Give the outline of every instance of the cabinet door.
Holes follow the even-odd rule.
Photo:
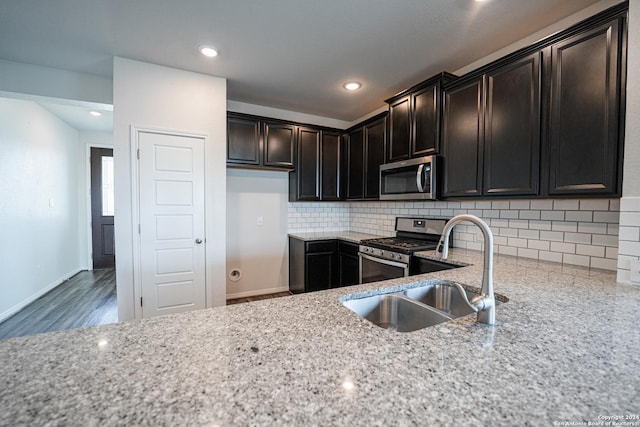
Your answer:
[[[334,279],[336,262],[335,261],[336,256],[335,252],[327,252],[325,253],[312,253],[306,255],[306,266],[307,270],[306,283],[306,291],[315,291],[329,289],[335,283]]]
[[[365,185],[364,194],[364,198],[369,199],[379,199],[379,166],[384,163],[384,157],[386,142],[386,116],[369,124],[365,125],[365,176],[364,181]]]
[[[413,128],[411,144],[411,157],[417,157],[439,153],[440,125],[439,85],[434,85],[423,89],[413,94],[412,99]]]
[[[540,84],[542,51],[530,56],[513,62],[487,74],[484,150],[483,189],[485,195],[538,195],[540,155]]]
[[[229,115],[227,119],[227,163],[233,164],[260,165],[260,134],[259,119]]]
[[[298,143],[297,152],[297,165],[296,169],[297,183],[297,200],[302,201],[313,201],[320,200],[319,185],[320,172],[319,167],[320,139],[320,131],[315,129],[305,128],[298,128],[298,132],[297,139]]]
[[[320,192],[321,200],[333,201],[340,200],[342,196],[341,187],[341,137],[339,133],[331,132],[323,132],[321,140],[321,163],[320,167],[321,173],[321,185]]]
[[[263,162],[264,166],[275,167],[290,169],[294,168],[295,126],[291,124],[285,124],[265,121],[263,134],[264,138],[264,147]]]
[[[362,199],[364,195],[364,132],[362,128],[360,128],[349,133],[347,140],[347,199]]]
[[[359,283],[359,268],[358,249],[358,245],[356,244],[340,241],[339,244],[339,250],[340,286],[347,286],[357,284]]]
[[[388,162],[398,161],[408,159],[410,155],[411,127],[411,112],[410,107],[412,98],[408,95],[389,105],[389,120],[390,134],[388,155],[387,158]]]
[[[578,35],[552,46],[552,60],[549,165],[549,187],[547,192],[551,195],[586,194],[615,195],[620,191],[617,179],[619,136],[619,114],[621,74],[620,22],[616,20],[593,30]]]
[[[445,101],[443,147],[443,161],[444,171],[443,196],[448,197],[473,196],[479,196],[482,190],[483,144],[482,138],[483,132],[482,87],[484,86],[480,77],[464,85],[445,91]]]

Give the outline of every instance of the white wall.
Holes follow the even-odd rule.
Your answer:
[[[288,291],[288,254],[287,215],[288,193],[288,172],[227,169],[227,176],[227,298],[234,298]],[[241,269],[240,281],[231,281],[228,274],[234,269]],[[258,217],[262,218],[262,225],[258,225]]]
[[[70,100],[108,104],[112,104],[112,80],[105,77],[34,65],[3,60],[0,59],[0,92],[6,92],[33,95]]]
[[[626,121],[623,196],[621,201],[620,224],[620,234],[618,268],[618,282],[640,284],[637,278],[632,283],[631,276],[632,262],[635,269],[640,269],[640,210],[640,77],[638,73],[640,66],[640,5],[638,0],[630,1],[629,8],[628,56]]]
[[[76,131],[32,101],[0,98],[0,233],[0,320],[5,318],[72,275],[78,272],[83,264],[79,247],[79,228],[78,167],[77,163],[81,150]]]
[[[115,57],[114,62],[114,135],[115,198],[116,277],[119,321],[128,320],[140,315],[139,306],[134,304],[133,259],[132,179],[131,172],[130,131],[131,126],[208,135],[205,147],[206,193],[205,198],[206,220],[206,247],[207,307],[225,305],[226,283],[225,278],[226,186],[226,80],[201,74]]]
[[[227,107],[228,111],[249,114],[295,122],[306,124],[310,124],[341,129],[349,128],[350,122],[331,118],[324,117],[286,110],[241,102],[237,101],[227,100]]]

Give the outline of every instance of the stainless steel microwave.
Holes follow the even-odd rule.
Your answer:
[[[386,164],[380,166],[380,200],[435,200],[437,196],[436,193],[436,156],[425,156],[423,157]]]

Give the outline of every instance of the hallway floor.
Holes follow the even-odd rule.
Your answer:
[[[100,325],[117,322],[117,307],[115,277],[115,269],[101,269],[103,270],[82,271],[55,288],[0,324],[0,339],[37,334],[46,332]]]

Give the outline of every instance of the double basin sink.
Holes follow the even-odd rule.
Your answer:
[[[379,293],[374,295],[358,294],[347,295],[341,299],[342,304],[363,318],[382,328],[399,332],[409,332],[431,326],[474,313],[472,309],[468,306],[459,292],[450,281],[438,280],[428,282],[424,284],[396,291],[392,289],[385,293]],[[479,293],[465,288],[468,300],[478,297]],[[496,295],[496,304],[508,301],[505,297]]]

